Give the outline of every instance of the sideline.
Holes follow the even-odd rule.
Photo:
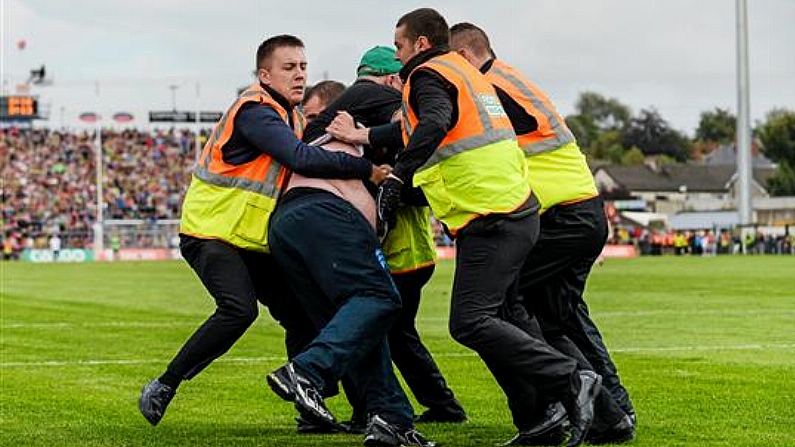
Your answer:
[[[705,345],[649,348],[637,347],[631,347],[610,349],[610,353],[640,353],[673,352],[706,351],[706,352],[759,350],[766,351],[795,349],[795,344],[744,344],[742,345]],[[0,363],[0,368],[53,367],[119,365],[168,364],[168,359],[123,359],[113,360],[91,359],[89,360],[21,362],[6,362]],[[288,359],[284,356],[274,357],[232,357],[215,359],[214,363],[242,364],[248,364],[278,362],[283,362]],[[451,358],[477,357],[475,352],[449,352],[434,354],[434,357]]]

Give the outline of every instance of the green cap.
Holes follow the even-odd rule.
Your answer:
[[[396,51],[393,48],[384,46],[377,46],[364,53],[357,69],[357,76],[369,75],[374,76],[381,76],[398,73],[402,67],[401,62],[395,58]]]

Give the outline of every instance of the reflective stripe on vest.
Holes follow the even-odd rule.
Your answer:
[[[518,146],[510,121],[501,105],[493,87],[486,78],[457,53],[447,53],[431,59],[416,68],[430,70],[446,80],[457,89],[457,102],[458,118],[427,162],[414,173],[413,184],[422,189],[436,217],[444,223],[453,235],[476,217],[493,213],[508,213],[520,207],[530,195],[528,173],[524,155]],[[412,79],[410,74],[403,91],[403,139],[407,146],[418,121],[409,101]]]
[[[480,95],[481,101],[474,101],[479,119],[483,128],[483,132],[451,143],[441,145],[423,166],[419,168],[420,170],[441,162],[449,158],[471,149],[483,147],[496,141],[516,138],[515,134],[511,128],[494,128],[491,116],[497,113],[505,113],[495,93],[492,100],[485,95]],[[440,59],[433,59],[424,65],[430,68],[438,64],[451,70],[460,76],[466,86],[469,96],[473,98],[478,96],[466,74],[454,64]],[[496,111],[497,106],[502,110]]]
[[[487,78],[495,85],[504,91],[522,107],[527,113],[535,118],[538,124],[538,129],[527,134],[518,135],[519,144],[527,156],[531,156],[557,149],[564,145],[575,141],[575,138],[560,115],[549,100],[546,94],[533,84],[524,78],[512,67],[499,60],[494,60],[492,66],[486,74]]]
[[[287,170],[271,157],[264,154],[259,155],[251,161],[238,165],[227,164],[223,159],[223,149],[233,134],[235,117],[244,104],[251,102],[270,105],[288,125],[290,120],[287,111],[279,104],[259,85],[254,85],[242,93],[217,124],[205,146],[193,174],[191,183],[184,200],[179,232],[201,238],[219,239],[244,249],[267,252],[267,226],[269,218],[287,176]],[[292,118],[296,126],[294,131],[299,138],[303,122],[301,115],[294,111]]]

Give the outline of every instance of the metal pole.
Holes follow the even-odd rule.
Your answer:
[[[7,90],[6,66],[8,55],[6,49],[7,42],[6,41],[6,36],[11,34],[5,32],[8,28],[7,23],[7,16],[6,12],[7,4],[5,0],[0,0],[0,27],[3,27],[4,32],[0,33],[0,48],[3,48],[0,52],[0,93],[5,94]]]
[[[176,105],[176,91],[179,86],[177,85],[169,85],[170,90],[171,88],[172,104],[172,110],[175,111],[177,110]]]
[[[196,109],[195,132],[195,160],[197,164],[200,157],[201,149],[201,140],[200,136],[201,130],[200,109],[201,111],[200,102],[200,84],[197,80],[196,87]]]
[[[95,152],[96,180],[96,220],[94,234],[94,256],[96,260],[100,260],[104,259],[104,218],[103,165],[103,155],[101,131],[101,116],[99,112],[100,95],[99,82],[97,81],[95,85],[97,101],[96,135],[95,140],[96,145]]]
[[[748,32],[748,13],[747,0],[737,0],[736,4],[737,12],[737,83],[738,105],[737,136],[737,174],[738,186],[737,205],[739,222],[742,229],[743,241],[753,222],[752,213],[751,180],[752,165],[751,156],[751,135],[749,97]]]

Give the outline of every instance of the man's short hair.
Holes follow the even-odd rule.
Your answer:
[[[272,55],[276,49],[284,47],[294,47],[305,48],[304,43],[299,38],[292,35],[278,35],[267,39],[259,45],[256,55],[256,69],[265,68],[268,60]]]
[[[344,84],[338,81],[332,80],[325,80],[319,82],[306,90],[302,103],[304,104],[316,95],[323,104],[327,105],[334,101],[346,88]]]
[[[479,56],[487,56],[495,57],[487,34],[482,29],[471,23],[467,22],[462,22],[454,25],[450,28],[451,40],[455,39],[460,41],[473,52]]]
[[[405,25],[406,36],[412,39],[416,39],[421,36],[425,36],[433,47],[449,45],[450,39],[450,31],[446,21],[442,15],[432,8],[421,8],[410,12],[401,17],[395,26],[398,27]]]

